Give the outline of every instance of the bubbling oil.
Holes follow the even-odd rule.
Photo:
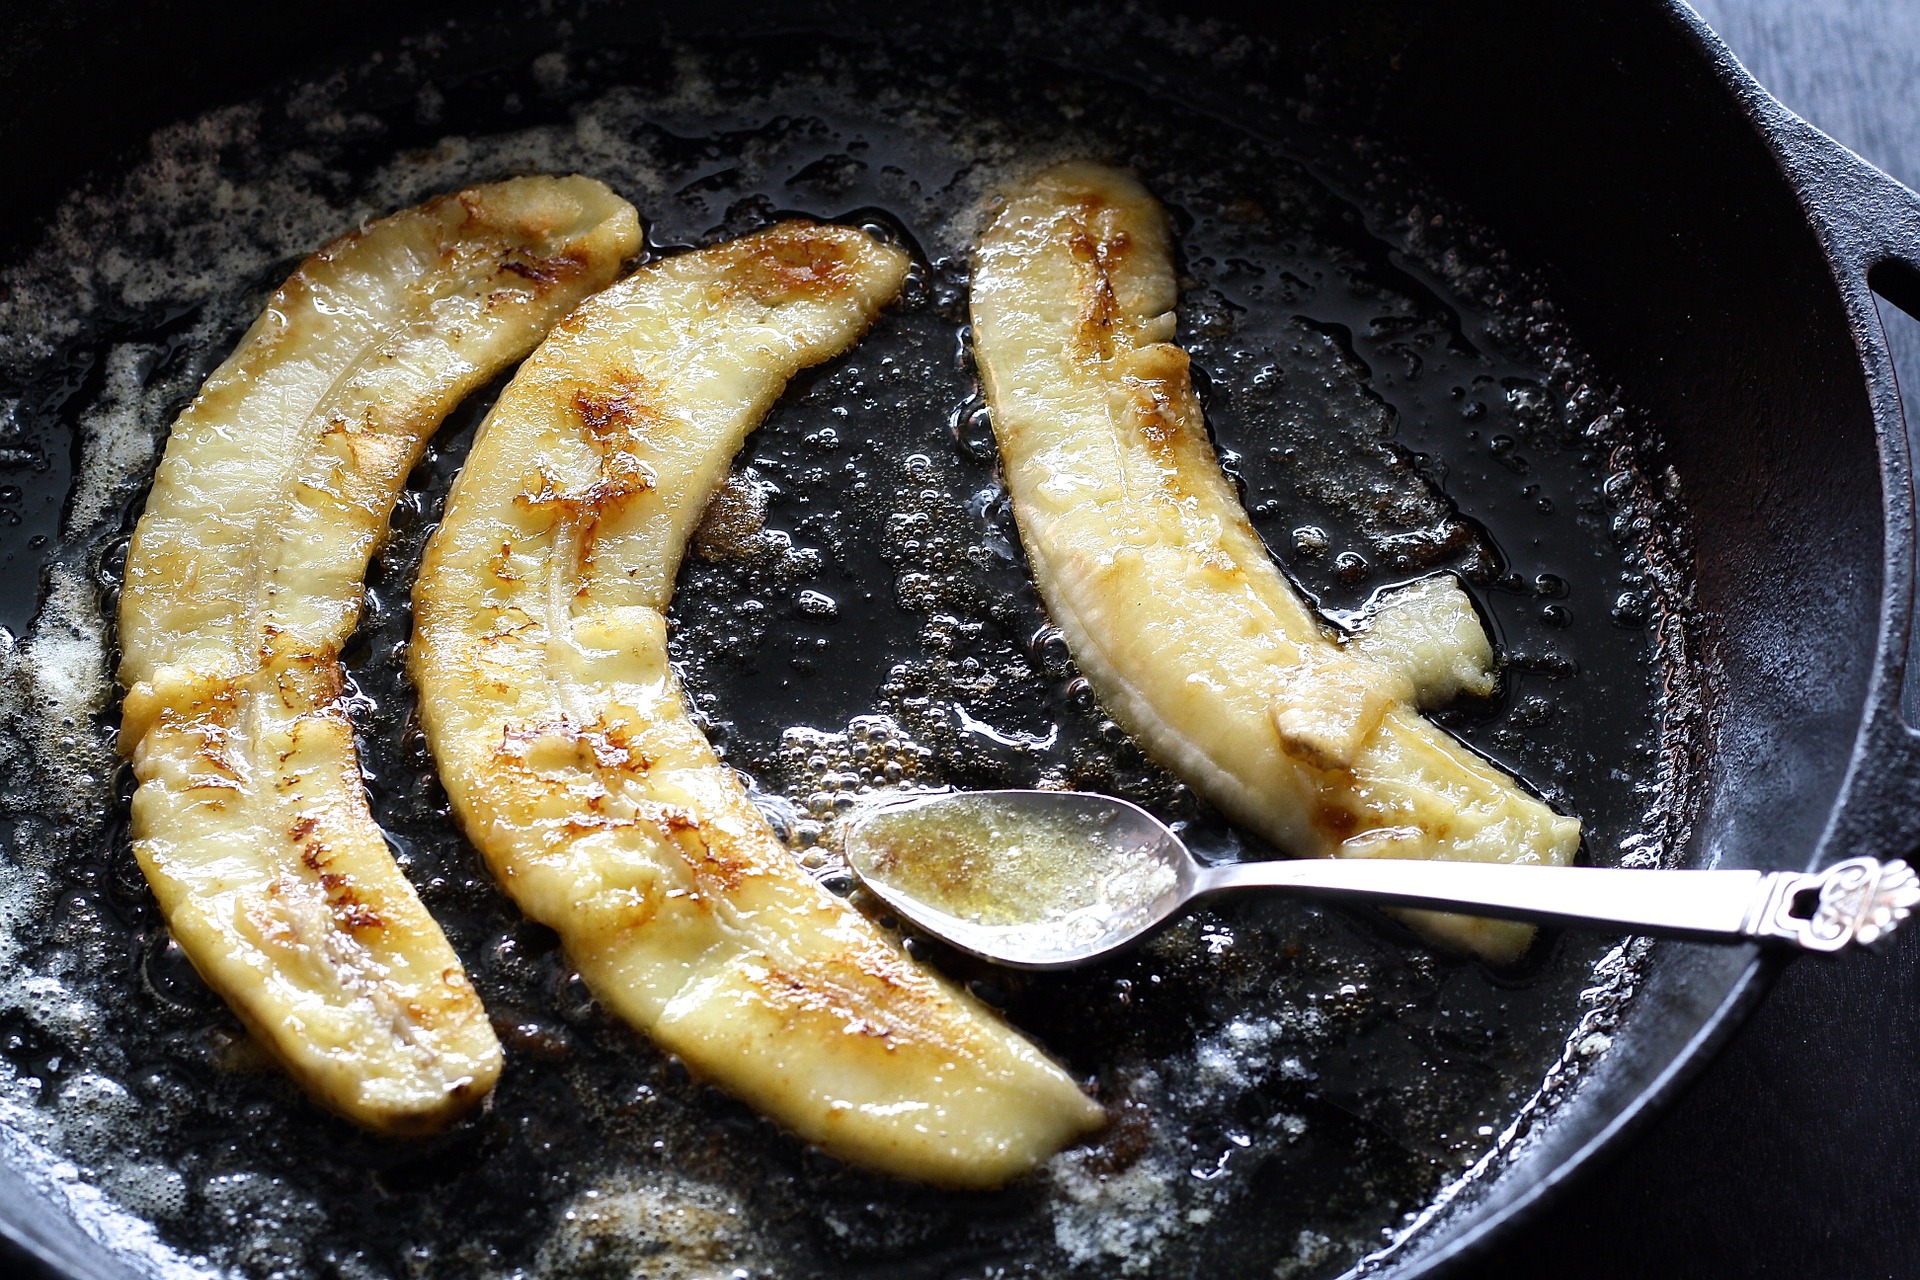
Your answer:
[[[516,915],[455,831],[410,710],[408,591],[439,504],[493,392],[475,397],[443,430],[397,508],[348,659],[373,810],[493,1013],[509,1065],[489,1105],[448,1134],[413,1144],[374,1139],[320,1113],[249,1053],[237,1025],[171,946],[126,843],[127,775],[113,760],[112,611],[125,542],[167,426],[296,260],[349,225],[460,185],[532,170],[592,173],[641,206],[655,254],[735,235],[792,211],[875,226],[916,256],[907,296],[848,357],[800,378],[748,447],[681,577],[670,645],[693,706],[776,827],[828,887],[855,893],[832,837],[853,805],[906,786],[1078,787],[1128,796],[1170,821],[1209,859],[1266,855],[1134,747],[1099,708],[1029,586],[965,345],[966,249],[980,201],[1003,177],[1076,154],[1130,162],[1173,211],[1183,255],[1181,330],[1222,455],[1278,561],[1327,610],[1356,608],[1377,588],[1442,568],[1460,573],[1489,615],[1507,660],[1502,694],[1444,722],[1584,820],[1595,861],[1649,860],[1674,844],[1687,807],[1661,761],[1686,744],[1688,667],[1674,640],[1686,586],[1676,496],[1614,392],[1592,375],[1535,282],[1390,157],[1297,123],[1311,104],[1279,102],[1257,132],[1102,75],[1102,60],[1139,46],[1201,98],[1209,81],[1300,83],[1272,49],[1229,31],[1123,8],[1067,30],[1016,8],[868,44],[839,33],[607,34],[611,13],[584,8],[549,50],[479,20],[161,132],[143,157],[74,196],[0,287],[0,478],[69,488],[64,507],[0,527],[5,554],[46,584],[0,645],[0,1140],[94,1232],[157,1273],[417,1278],[599,1275],[1330,1274],[1388,1241],[1462,1172],[1497,1158],[1602,1043],[1635,979],[1635,951],[1547,936],[1518,974],[1431,952],[1384,918],[1265,898],[1192,915],[1132,955],[1081,974],[1014,976],[905,940],[1064,1059],[1113,1110],[1113,1126],[1030,1181],[992,1196],[953,1196],[871,1177],[810,1152],[688,1074],[597,1007],[548,932]],[[996,31],[1081,59],[1074,71],[993,46]]]

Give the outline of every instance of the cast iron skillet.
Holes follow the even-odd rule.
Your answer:
[[[1853,853],[1902,854],[1920,844],[1920,742],[1902,714],[1914,598],[1915,531],[1907,436],[1871,293],[1920,309],[1920,200],[1772,102],[1690,12],[1679,5],[1561,6],[1488,2],[1440,8],[1408,1],[1360,6],[1261,6],[1235,19],[1284,32],[1339,81],[1331,91],[1374,112],[1374,128],[1444,181],[1524,258],[1547,269],[1572,329],[1663,431],[1692,516],[1700,643],[1716,678],[1711,741],[1699,757],[1675,762],[1693,775],[1701,799],[1684,862],[1770,868],[1816,866]],[[307,63],[322,65],[357,42],[355,22],[391,21],[391,8],[346,2],[323,13],[212,3],[162,14],[143,6],[87,3],[0,18],[0,131],[15,177],[0,193],[0,244],[14,244],[79,176],[166,122],[248,94]],[[1605,1056],[1516,1159],[1439,1211],[1390,1261],[1393,1274],[1412,1276],[1453,1263],[1551,1193],[1609,1141],[1655,1109],[1757,999],[1772,971],[1752,950],[1662,945]],[[64,1276],[131,1275],[18,1177],[0,1168],[0,1226],[18,1249]],[[824,3],[804,24],[864,27],[872,16]],[[747,4],[737,23],[800,25],[790,5],[764,13]],[[1219,84],[1213,108],[1231,116],[1242,86]]]

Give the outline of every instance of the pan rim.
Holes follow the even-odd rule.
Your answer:
[[[1791,110],[1758,82],[1719,35],[1683,0],[1661,0],[1662,17],[1687,39],[1720,88],[1730,94],[1759,141],[1765,143],[1775,171],[1799,202],[1853,335],[1858,375],[1868,389],[1879,456],[1883,533],[1882,591],[1873,671],[1845,775],[1829,807],[1826,822],[1800,869],[1815,870],[1846,849],[1857,851],[1847,820],[1850,810],[1871,808],[1872,796],[1858,798],[1856,789],[1872,783],[1887,737],[1910,758],[1920,743],[1920,727],[1908,725],[1899,711],[1903,672],[1916,601],[1916,494],[1904,416],[1894,384],[1892,356],[1874,308],[1869,271],[1896,255],[1872,231],[1874,214],[1843,210],[1821,190],[1821,170],[1839,152],[1878,184],[1900,185]],[[1746,945],[1747,962],[1681,1049],[1586,1141],[1519,1193],[1411,1263],[1405,1280],[1439,1280],[1482,1258],[1518,1225],[1567,1194],[1684,1093],[1769,994],[1793,957]]]

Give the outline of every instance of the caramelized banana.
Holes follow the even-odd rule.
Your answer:
[[[1008,192],[974,250],[972,305],[975,350],[1023,543],[1046,607],[1108,711],[1138,742],[1231,817],[1292,854],[1567,863],[1579,845],[1579,822],[1555,813],[1416,712],[1461,690],[1490,690],[1492,653],[1469,603],[1451,578],[1417,584],[1358,637],[1339,637],[1300,599],[1266,553],[1217,462],[1175,333],[1176,287],[1165,211],[1132,176],[1096,164],[1072,163],[1049,169]],[[1518,956],[1533,935],[1529,926],[1429,913],[1406,913],[1429,935],[1500,961]]]
[[[571,315],[522,368],[485,423],[428,550],[416,591],[412,666],[424,725],[457,816],[504,886],[529,915],[553,928],[597,998],[694,1070],[838,1157],[891,1173],[954,1186],[993,1186],[1023,1172],[1104,1117],[1058,1067],[984,1008],[908,960],[897,945],[800,869],[691,719],[667,660],[665,612],[686,540],[738,448],[795,373],[849,348],[903,285],[907,257],[851,228],[788,222],[752,236],[649,265]]]
[[[555,320],[612,279],[640,242],[636,212],[596,181],[542,177],[472,188],[369,224],[323,248],[298,269],[175,424],[130,552],[120,614],[124,719],[121,739],[140,783],[133,802],[133,847],[180,947],[262,1043],[317,1100],[371,1129],[405,1134],[440,1128],[487,1093],[500,1069],[500,1047],[456,955],[394,862],[364,796],[338,655],[359,618],[364,573],[405,479],[430,435],[461,397],[532,348]]]

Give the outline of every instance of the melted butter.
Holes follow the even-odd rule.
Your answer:
[[[865,879],[954,919],[986,927],[1062,926],[1075,935],[1087,926],[1130,918],[1176,886],[1174,870],[1155,857],[1152,846],[1114,836],[1112,814],[1013,804],[987,796],[961,795],[876,811],[862,822],[860,838],[849,842],[848,859]]]

